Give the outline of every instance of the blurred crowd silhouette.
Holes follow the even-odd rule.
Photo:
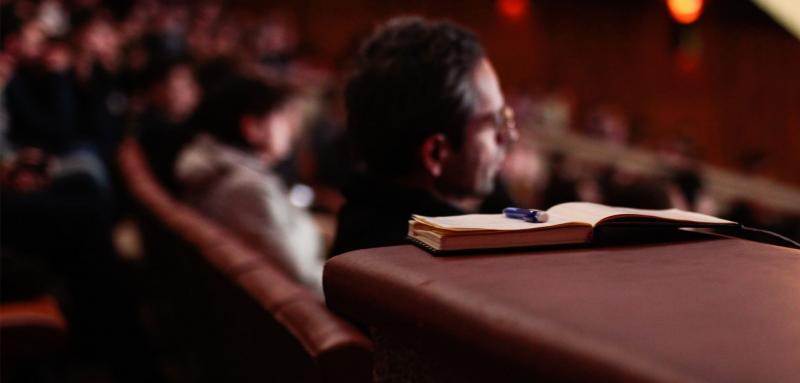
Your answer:
[[[110,374],[121,380],[148,381],[159,374],[142,331],[134,268],[120,257],[113,241],[114,229],[131,208],[116,170],[115,151],[126,134],[138,137],[159,180],[174,193],[181,192],[172,172],[178,153],[195,135],[205,94],[213,94],[239,73],[295,88],[297,118],[303,120],[291,156],[275,168],[290,188],[291,203],[316,212],[329,246],[335,229],[331,220],[344,202],[338,188],[359,163],[349,154],[340,85],[347,74],[338,61],[320,65],[319,60],[304,54],[295,18],[287,11],[255,12],[247,8],[228,7],[219,2],[171,2],[154,0],[102,1],[17,0],[1,2],[2,51],[0,55],[0,148],[2,152],[2,298],[4,302],[51,292],[58,296],[79,340],[77,360],[110,366]],[[576,159],[569,150],[547,150],[522,144],[513,152],[502,177],[512,197],[521,205],[542,208],[577,199],[614,205],[657,209],[674,207],[712,214],[800,239],[800,217],[766,208],[755,198],[721,206],[709,196],[693,141],[687,138],[664,144],[658,155],[664,168],[656,175],[642,175],[615,166]],[[624,111],[599,106],[582,120],[564,125],[585,137],[622,147],[635,146],[635,132]],[[518,113],[523,137],[533,141],[547,129],[547,118],[571,113],[569,109],[552,100],[520,95],[508,98]],[[742,159],[743,172],[758,172],[759,154]]]
[[[769,230],[795,240],[800,239],[800,214],[795,211],[784,211],[759,200],[759,196],[742,194],[734,198],[720,198],[713,193],[699,149],[691,137],[679,135],[658,143],[655,147],[642,144],[639,138],[642,127],[621,109],[605,105],[595,105],[580,113],[574,110],[575,101],[556,92],[543,97],[517,95],[510,97],[511,103],[523,117],[521,123],[523,138],[508,162],[505,176],[509,179],[524,179],[523,185],[511,185],[512,189],[521,190],[513,195],[526,204],[543,208],[570,201],[590,201],[609,205],[648,209],[662,209],[675,208],[712,215],[738,222],[746,226]],[[736,174],[742,179],[758,180],[765,154],[760,152],[749,152],[740,156]]]
[[[63,308],[75,341],[72,365],[104,366],[113,378],[128,381],[151,381],[159,376],[141,321],[141,298],[137,286],[135,266],[121,258],[114,244],[114,231],[131,207],[117,171],[115,153],[125,135],[138,136],[157,177],[170,191],[180,192],[172,174],[173,163],[182,147],[193,137],[196,124],[192,119],[205,94],[212,94],[241,73],[292,86],[300,95],[296,115],[309,117],[309,125],[326,134],[304,135],[302,140],[317,153],[330,154],[316,149],[335,134],[340,125],[319,118],[317,99],[330,99],[328,73],[305,64],[297,54],[298,39],[291,15],[279,12],[257,13],[227,8],[215,1],[198,4],[151,1],[104,2],[96,1],[24,1],[2,2],[2,52],[0,58],[2,176],[2,302],[31,298],[43,293],[56,294]],[[311,166],[307,154],[299,152],[281,168],[286,179],[307,181]],[[293,198],[299,205],[310,205],[309,188],[300,187]],[[33,372],[46,375],[46,369],[31,366],[32,371],[20,371],[21,377]],[[330,206],[334,210],[339,203],[331,191]],[[332,178],[342,173],[334,168]],[[334,166],[345,162],[327,161]]]

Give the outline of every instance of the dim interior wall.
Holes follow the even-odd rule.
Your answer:
[[[505,89],[539,96],[554,92],[565,95],[573,101],[573,123],[578,130],[594,107],[609,106],[626,112],[642,145],[655,149],[660,143],[686,136],[695,143],[701,158],[710,164],[735,171],[741,170],[742,157],[749,153],[763,152],[766,157],[757,171],[759,175],[800,187],[800,150],[800,72],[800,42],[749,1],[709,0],[698,22],[689,27],[682,27],[672,21],[662,1],[616,1],[612,2],[539,0],[530,2],[529,12],[516,21],[499,15],[494,1],[465,0],[457,2],[340,0],[334,3],[320,0],[301,0],[285,6],[296,13],[299,26],[311,52],[335,65],[343,65],[360,39],[379,21],[398,14],[421,14],[433,17],[447,17],[464,24],[478,32],[497,68]]]

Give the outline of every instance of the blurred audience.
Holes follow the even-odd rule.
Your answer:
[[[116,177],[115,152],[124,133],[138,135],[158,178],[176,193],[178,186],[172,171],[177,154],[208,121],[218,121],[210,106],[205,114],[192,119],[205,93],[219,94],[229,83],[230,74],[244,68],[266,72],[279,65],[280,69],[271,79],[298,72],[295,84],[312,90],[327,80],[324,71],[307,70],[303,77],[292,24],[274,22],[272,14],[256,15],[227,8],[215,1],[194,5],[146,0],[105,3],[90,0],[76,2],[20,0],[0,3],[2,47],[0,54],[0,133],[2,193],[3,301],[19,299],[46,291],[56,295],[68,319],[73,347],[65,376],[56,372],[55,381],[71,377],[86,364],[90,374],[108,375],[114,381],[152,381],[160,379],[156,361],[144,335],[137,269],[118,256],[111,237],[125,197]],[[284,253],[303,253],[302,260],[278,259],[321,295],[322,246],[313,223],[304,211],[275,203],[285,197],[279,180],[267,174],[271,194],[262,198],[274,214],[271,227],[262,227],[265,238],[283,229],[293,239]],[[251,56],[243,47],[251,34],[263,40],[261,53]],[[243,95],[228,93],[226,105],[239,102]],[[251,118],[247,121],[264,122],[264,113]],[[263,105],[282,110],[268,115],[283,115],[284,107]],[[237,129],[239,121],[221,128]],[[272,23],[279,26],[261,31]],[[288,149],[284,131],[283,146]]]
[[[635,173],[614,165],[607,165],[598,168],[597,180],[603,203],[614,206],[623,206],[646,209],[666,209],[671,207],[665,181],[658,178],[645,176]],[[632,135],[629,120],[625,114],[615,108],[601,107],[592,111],[589,115],[585,130],[586,134],[600,141],[611,145],[624,147],[631,144]]]
[[[158,375],[151,351],[138,318],[139,298],[129,272],[121,262],[112,244],[112,203],[107,187],[71,157],[53,157],[38,149],[24,148],[5,160],[1,172],[0,233],[3,249],[3,286],[18,286],[13,290],[2,289],[2,301],[22,298],[14,293],[21,286],[28,291],[48,292],[57,296],[68,321],[72,342],[69,365],[74,367],[88,363],[103,368],[118,381],[153,381]],[[36,265],[26,274],[9,274],[4,268],[8,265]]]
[[[192,68],[186,61],[175,61],[151,68],[143,77],[143,89],[140,106],[144,109],[134,117],[133,123],[138,130],[139,141],[142,146],[156,176],[163,185],[173,192],[177,192],[177,185],[173,175],[173,165],[180,149],[192,138],[193,130],[188,121],[201,99],[201,92]]]
[[[768,206],[757,198],[750,199],[740,198],[731,203],[727,210],[723,211],[720,216],[724,218],[738,222],[746,226],[774,231],[800,242],[800,213],[786,214]],[[741,155],[738,159],[741,173],[755,177],[759,174],[766,158],[766,154],[759,151],[752,151]]]

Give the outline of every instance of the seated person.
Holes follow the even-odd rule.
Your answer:
[[[508,148],[518,135],[511,110],[506,106],[495,71],[474,34],[448,22],[429,21],[418,18],[398,18],[380,27],[361,49],[354,73],[347,84],[346,99],[349,133],[366,171],[344,189],[347,202],[339,214],[339,224],[332,255],[362,248],[404,244],[409,217],[413,214],[438,216],[463,214],[475,209],[476,202],[493,193],[497,176]]]
[[[103,177],[98,176],[97,169],[103,169],[98,159],[78,152],[67,156],[55,157],[38,148],[24,147],[0,161],[0,215],[0,237],[2,241],[0,301],[29,298],[45,292],[56,296],[68,322],[70,336],[69,355],[84,360],[108,365],[116,381],[151,381],[157,374],[152,354],[137,315],[140,303],[129,269],[117,254],[112,242],[112,197]]]
[[[287,104],[288,92],[253,79],[235,78],[220,88],[216,94],[210,94],[199,108],[196,120],[201,133],[181,153],[176,164],[176,177],[190,203],[225,227],[230,229],[265,255],[274,259],[300,281],[321,294],[321,281],[324,249],[321,238],[309,213],[292,205],[284,185],[271,168],[288,154],[294,130],[292,112]]]
[[[188,120],[196,108],[200,91],[193,70],[187,63],[178,61],[164,64],[154,64],[144,74],[144,111],[136,116],[135,123],[139,129],[139,140],[154,172],[160,183],[173,192],[177,191],[173,171],[176,158],[180,150],[193,136]]]

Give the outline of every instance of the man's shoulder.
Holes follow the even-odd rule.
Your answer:
[[[405,243],[407,220],[411,213],[396,209],[388,209],[384,206],[360,203],[347,203],[339,213],[336,238],[331,254],[336,255],[357,249],[395,245]]]
[[[331,254],[335,255],[358,249],[402,244],[406,243],[408,221],[413,214],[432,215],[449,215],[464,214],[460,210],[444,202],[437,199],[431,194],[424,191],[389,186],[384,183],[368,180],[359,185],[351,185],[346,193],[347,202],[339,213],[337,232],[333,250]]]

